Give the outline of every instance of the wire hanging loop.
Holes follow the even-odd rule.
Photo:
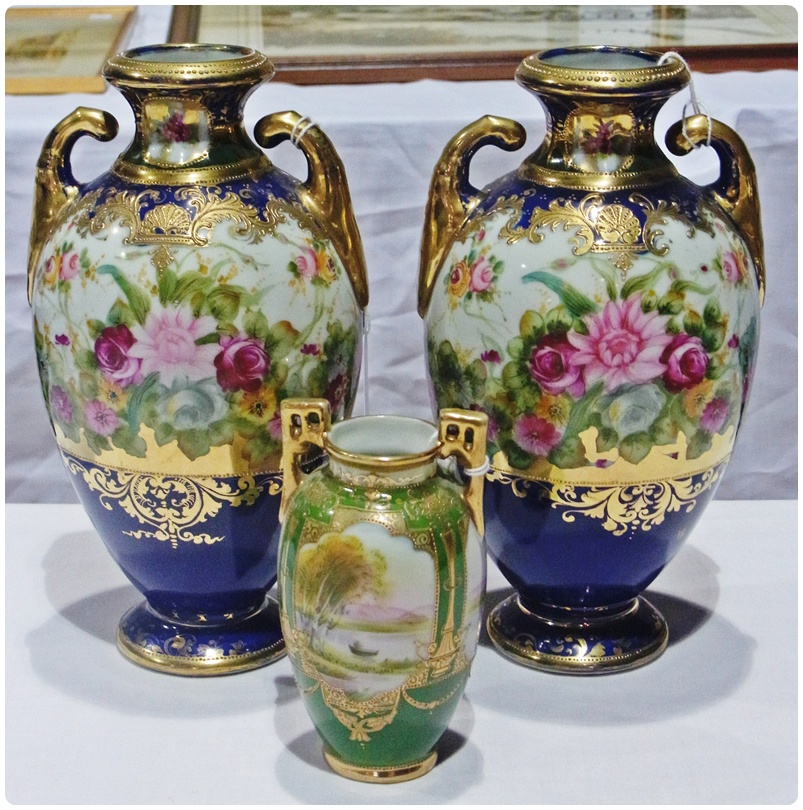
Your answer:
[[[707,134],[704,146],[711,146],[712,130],[712,119],[705,105],[698,99],[690,68],[686,60],[678,53],[674,51],[668,51],[663,54],[658,61],[658,65],[662,65],[671,59],[681,62],[689,72],[689,84],[690,100],[684,104],[682,111],[682,134],[696,150],[704,145],[702,141],[695,142],[687,133],[687,121],[691,116],[686,113],[690,105],[694,115],[703,115],[707,122]]]

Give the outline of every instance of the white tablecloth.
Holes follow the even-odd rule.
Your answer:
[[[337,777],[326,767],[318,738],[306,714],[286,658],[259,670],[221,678],[189,679],[155,673],[129,662],[114,647],[117,619],[141,598],[113,563],[79,505],[8,505],[6,509],[6,800],[15,804],[621,804],[782,804],[797,798],[797,505],[796,501],[713,501],[682,550],[646,593],[670,623],[670,643],[663,656],[641,669],[603,676],[577,677],[546,674],[509,662],[482,640],[466,690],[441,746],[441,762],[426,777],[400,785],[365,785]],[[510,593],[497,569],[489,571],[489,604]]]
[[[544,121],[539,104],[512,80],[505,82],[456,82],[422,81],[405,84],[297,86],[273,82],[259,89],[247,104],[248,129],[266,112],[295,109],[319,123],[333,141],[345,164],[368,264],[371,329],[366,372],[371,413],[392,412],[431,417],[425,375],[423,325],[416,312],[418,258],[425,203],[432,169],[447,141],[466,124],[488,112],[517,119],[528,128],[527,153],[534,149],[543,137]],[[694,74],[698,94],[711,113],[741,134],[756,163],[766,242],[768,289],[764,310],[757,374],[742,433],[718,494],[719,498],[792,498],[797,491],[797,72],[774,71],[763,73]],[[108,145],[82,138],[73,154],[74,173],[85,182],[106,170],[133,134],[133,115],[120,94],[112,88],[102,95],[6,96],[6,499],[13,502],[68,502],[76,499],[56,452],[39,389],[26,293],[26,269],[35,164],[47,132],[78,105],[104,108],[120,120],[120,135]],[[479,152],[472,164],[472,183],[479,187],[517,166],[525,154],[509,154],[490,147]],[[127,47],[165,40],[169,7],[142,7]],[[718,171],[712,154],[697,153],[677,163],[696,182],[710,182]],[[277,164],[303,178],[307,172],[302,155],[286,143],[271,154]],[[671,100],[658,119],[664,129],[679,117],[688,92]]]

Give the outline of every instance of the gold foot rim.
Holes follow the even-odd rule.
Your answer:
[[[640,644],[618,654],[598,656],[586,654],[571,656],[544,653],[535,648],[539,629],[537,619],[518,605],[518,598],[515,594],[495,607],[488,616],[486,626],[489,637],[496,649],[508,659],[530,668],[552,673],[568,675],[590,675],[611,674],[634,669],[652,662],[666,650],[669,636],[667,623],[659,611],[641,596],[637,598],[638,609],[646,620],[654,622],[655,632],[648,642]],[[500,618],[504,612],[520,613],[526,625],[528,617],[534,625],[529,633],[518,633],[512,637],[502,632]],[[572,635],[583,636],[583,628],[577,627],[575,635],[566,625],[560,628]],[[616,627],[611,625],[612,637],[616,637]]]
[[[244,654],[206,658],[199,656],[178,657],[150,651],[131,642],[118,627],[117,636],[117,647],[124,656],[135,663],[148,669],[174,675],[197,677],[219,676],[238,673],[262,667],[282,657],[287,653],[283,639],[268,647]]]
[[[333,771],[342,776],[353,780],[377,784],[405,782],[423,776],[433,769],[437,760],[437,752],[433,751],[423,759],[402,765],[373,767],[367,766],[359,766],[347,763],[340,759],[329,750],[325,748],[324,755],[326,760]]]

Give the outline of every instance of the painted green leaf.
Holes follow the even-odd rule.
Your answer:
[[[712,434],[702,430],[698,430],[692,437],[688,444],[687,451],[687,459],[693,459],[698,458],[712,447]]]
[[[210,292],[207,297],[207,304],[210,312],[217,320],[226,321],[234,321],[238,313],[240,307],[242,296],[245,291],[242,288],[231,285],[221,285]]]
[[[98,369],[98,365],[96,357],[93,351],[86,349],[82,349],[74,354],[75,363],[79,370],[89,372],[95,371]]]
[[[243,321],[244,332],[249,336],[257,338],[264,342],[267,338],[269,333],[269,323],[267,318],[262,311],[248,311],[244,314]]]
[[[102,321],[95,319],[88,319],[87,323],[88,329],[91,339],[96,340],[106,327],[106,324]]]
[[[627,299],[636,292],[648,290],[666,269],[666,265],[659,263],[653,270],[646,274],[628,279],[622,287],[621,296],[622,300]]]
[[[578,436],[574,436],[566,435],[561,443],[551,451],[548,457],[548,461],[559,468],[566,469],[582,467],[587,465],[588,461],[585,454],[585,449],[582,442]]]
[[[178,279],[176,273],[170,269],[166,269],[160,276],[158,286],[160,302],[164,305],[174,301],[178,288]]]
[[[114,265],[102,265],[97,268],[98,275],[110,275],[115,281],[123,293],[134,317],[140,324],[144,323],[150,308],[150,300],[138,287],[130,283],[126,277]]]
[[[178,432],[177,437],[178,446],[186,456],[192,460],[208,454],[211,448],[209,440],[209,436],[207,430],[193,429]]]
[[[550,273],[542,271],[534,271],[522,277],[522,282],[539,282],[554,292],[560,299],[569,312],[576,317],[581,317],[598,311],[598,306],[590,299],[571,285]]]
[[[540,314],[532,310],[527,310],[520,319],[519,332],[522,338],[531,338],[538,339],[545,333],[545,326],[544,321]]]
[[[521,448],[512,440],[508,440],[503,445],[504,452],[511,467],[518,469],[526,469],[533,462],[534,457]]]
[[[132,431],[127,424],[124,424],[114,432],[111,438],[113,446],[123,450],[134,457],[144,458],[146,456],[147,448],[145,441],[136,432]]]
[[[653,445],[647,432],[640,431],[629,435],[620,441],[619,450],[620,456],[627,461],[633,464],[637,464],[647,456]]]

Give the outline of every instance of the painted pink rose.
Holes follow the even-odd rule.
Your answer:
[[[666,364],[666,369],[663,376],[664,383],[668,391],[676,393],[682,390],[692,388],[704,379],[709,363],[709,359],[699,338],[683,333],[674,336],[671,342],[664,351],[661,357],[661,362]]]
[[[726,280],[731,283],[736,284],[745,277],[746,271],[742,257],[738,255],[733,251],[727,251],[722,256],[721,263],[723,274]]]
[[[640,384],[649,382],[663,375],[666,366],[660,359],[673,337],[666,332],[669,317],[654,312],[642,312],[640,293],[621,302],[611,301],[607,302],[602,312],[585,318],[588,335],[582,335],[572,331],[567,334],[568,341],[578,350],[573,356],[572,362],[583,367],[584,380],[588,388],[601,380],[605,389],[608,394],[624,384]]]
[[[485,256],[477,259],[472,265],[470,269],[469,291],[476,293],[484,292],[489,289],[493,282],[494,278],[493,269]]]
[[[196,381],[215,375],[214,360],[220,350],[217,342],[198,344],[198,340],[216,332],[216,321],[211,315],[194,318],[189,307],[164,307],[158,302],[154,302],[144,324],[132,327],[131,331],[136,341],[128,351],[129,357],[141,359],[141,370],[144,377],[156,372],[165,386],[170,387],[176,379],[182,377]]]
[[[59,268],[59,278],[64,281],[67,281],[73,278],[78,274],[80,267],[80,261],[78,253],[72,253],[64,256]]]
[[[50,404],[55,415],[59,420],[65,423],[70,423],[73,418],[73,407],[72,402],[67,392],[60,386],[53,386],[50,391],[50,397],[49,395]]]
[[[514,441],[527,452],[536,456],[546,456],[560,441],[561,435],[553,424],[533,414],[525,414],[516,421],[513,430]]]
[[[722,397],[715,397],[705,407],[700,419],[700,427],[710,433],[715,433],[719,431],[723,425],[728,415],[729,409],[728,401]]]
[[[304,278],[311,279],[318,275],[318,262],[316,253],[312,248],[308,247],[303,249],[300,255],[295,258],[295,263],[298,269],[299,274]]]
[[[218,383],[224,391],[242,390],[252,392],[258,389],[270,368],[270,360],[261,341],[256,338],[240,335],[235,337],[226,336],[221,338],[220,343],[221,352],[214,359]]]
[[[130,356],[129,352],[136,341],[129,327],[124,324],[104,328],[95,342],[94,350],[99,369],[106,379],[123,387],[141,382],[143,378],[141,359]]]
[[[103,436],[109,436],[120,426],[120,420],[115,411],[99,400],[92,400],[85,405],[85,417],[87,426],[93,431]]]
[[[548,335],[541,338],[532,350],[528,363],[532,379],[548,394],[559,395],[565,392],[576,398],[581,397],[585,390],[585,384],[582,377],[582,366],[576,364],[573,359],[577,351],[564,336]]]

